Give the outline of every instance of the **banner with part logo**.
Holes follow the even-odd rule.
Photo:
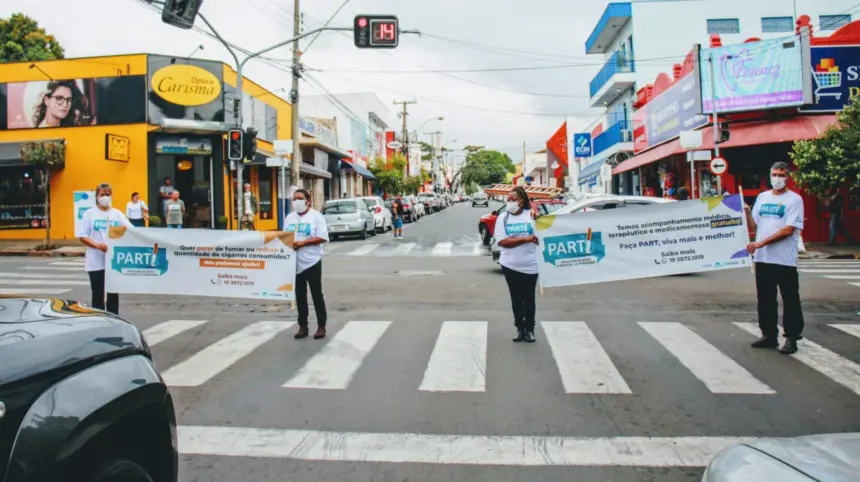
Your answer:
[[[749,241],[741,196],[732,195],[646,206],[629,206],[617,209],[545,216],[536,220],[537,234],[540,240],[539,257],[539,279],[542,287],[554,287],[747,267],[752,263],[745,248]]]
[[[294,287],[296,269],[296,254],[291,248],[295,234],[282,232],[232,231],[199,230],[195,229],[180,230],[159,228],[110,227],[106,263],[106,290],[113,293],[182,295],[279,300],[295,300]]]

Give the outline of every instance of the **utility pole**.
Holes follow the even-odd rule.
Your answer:
[[[439,180],[438,169],[439,171],[439,158],[437,150],[439,148],[437,147],[441,142],[441,131],[434,131],[436,132],[426,133],[426,135],[431,135],[431,140],[433,144],[432,169],[433,188],[435,193]]]
[[[409,154],[409,135],[407,127],[407,123],[408,111],[407,106],[411,104],[417,104],[416,99],[411,101],[394,101],[393,104],[398,105],[402,105],[402,126],[403,152],[405,153],[405,157],[407,161],[407,165],[406,169],[408,174]]]
[[[284,193],[284,198],[286,198],[287,212],[291,210],[292,195],[299,186],[300,178],[300,167],[302,162],[300,145],[301,137],[300,126],[299,103],[300,58],[301,54],[298,40],[301,28],[300,0],[294,0],[294,38],[296,38],[292,46],[292,82],[290,96],[292,101],[291,112],[291,127],[293,142],[293,148],[290,169],[289,193]],[[312,203],[312,199],[308,199],[308,205]]]
[[[720,135],[720,131],[716,93],[715,74],[715,70],[713,54],[711,54],[708,60],[710,68],[711,86],[711,94],[713,110],[713,114],[712,125],[713,133],[714,151],[715,157],[720,157],[720,151],[719,143]],[[717,186],[717,195],[722,194],[721,176],[716,176]],[[704,193],[700,193],[701,198]],[[694,180],[694,174],[692,174],[693,178]]]

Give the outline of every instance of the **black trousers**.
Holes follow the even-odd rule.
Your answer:
[[[105,270],[88,271],[92,293],[91,306],[94,308],[107,311],[114,314],[118,314],[119,302],[119,297],[117,293],[106,293],[107,302],[105,305]]]
[[[145,227],[145,222],[143,218],[139,219],[129,219],[129,221],[133,226],[138,227]]]
[[[314,305],[318,326],[326,326],[327,314],[322,288],[322,266],[320,261],[304,271],[296,275],[296,284],[295,288],[296,300],[298,311],[298,325],[307,327],[309,311],[307,297],[307,291],[309,286]]]
[[[534,330],[535,324],[535,313],[536,309],[535,294],[538,278],[538,274],[526,274],[503,266],[502,269],[509,289],[514,317],[515,325],[518,329]]]
[[[780,293],[783,301],[783,331],[786,338],[799,339],[802,334],[804,323],[799,292],[799,279],[798,272],[796,267],[757,262],[755,266],[756,287],[757,291],[759,325],[763,336],[778,338],[778,312],[777,289]]]

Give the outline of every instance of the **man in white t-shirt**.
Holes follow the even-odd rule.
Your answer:
[[[776,348],[778,344],[778,313],[777,290],[781,293],[783,301],[783,330],[786,340],[780,351],[783,355],[797,352],[797,340],[801,338],[804,323],[799,292],[799,282],[797,266],[799,237],[804,225],[804,206],[801,196],[787,189],[786,183],[789,173],[788,164],[778,161],[772,167],[770,173],[773,189],[759,194],[752,209],[745,205],[748,224],[756,231],[756,240],[748,245],[748,251],[754,255],[759,321],[762,337],[751,344],[755,348]]]
[[[307,293],[309,288],[313,300],[317,322],[317,330],[312,338],[319,339],[326,337],[327,314],[324,295],[322,289],[322,269],[323,243],[329,241],[326,222],[322,214],[310,207],[310,192],[300,188],[293,194],[293,210],[284,219],[284,231],[296,233],[293,247],[296,252],[296,274],[295,291],[299,329],[293,338],[302,339],[308,336],[308,321],[309,309],[307,299]]]

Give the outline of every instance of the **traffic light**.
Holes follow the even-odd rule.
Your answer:
[[[257,137],[258,131],[252,127],[248,127],[244,134],[243,151],[245,162],[249,162],[252,161],[257,151]]]
[[[162,12],[162,21],[170,25],[185,29],[191,29],[194,25],[194,21],[204,0],[166,0]]]
[[[229,161],[239,161],[243,159],[243,132],[239,129],[231,129],[228,132],[227,146],[228,156]]]
[[[354,42],[356,47],[361,48],[396,48],[399,43],[399,25],[397,17],[392,15],[357,15],[354,20]]]
[[[728,142],[730,139],[730,131],[729,124],[725,123],[719,123],[719,137],[718,144]]]

